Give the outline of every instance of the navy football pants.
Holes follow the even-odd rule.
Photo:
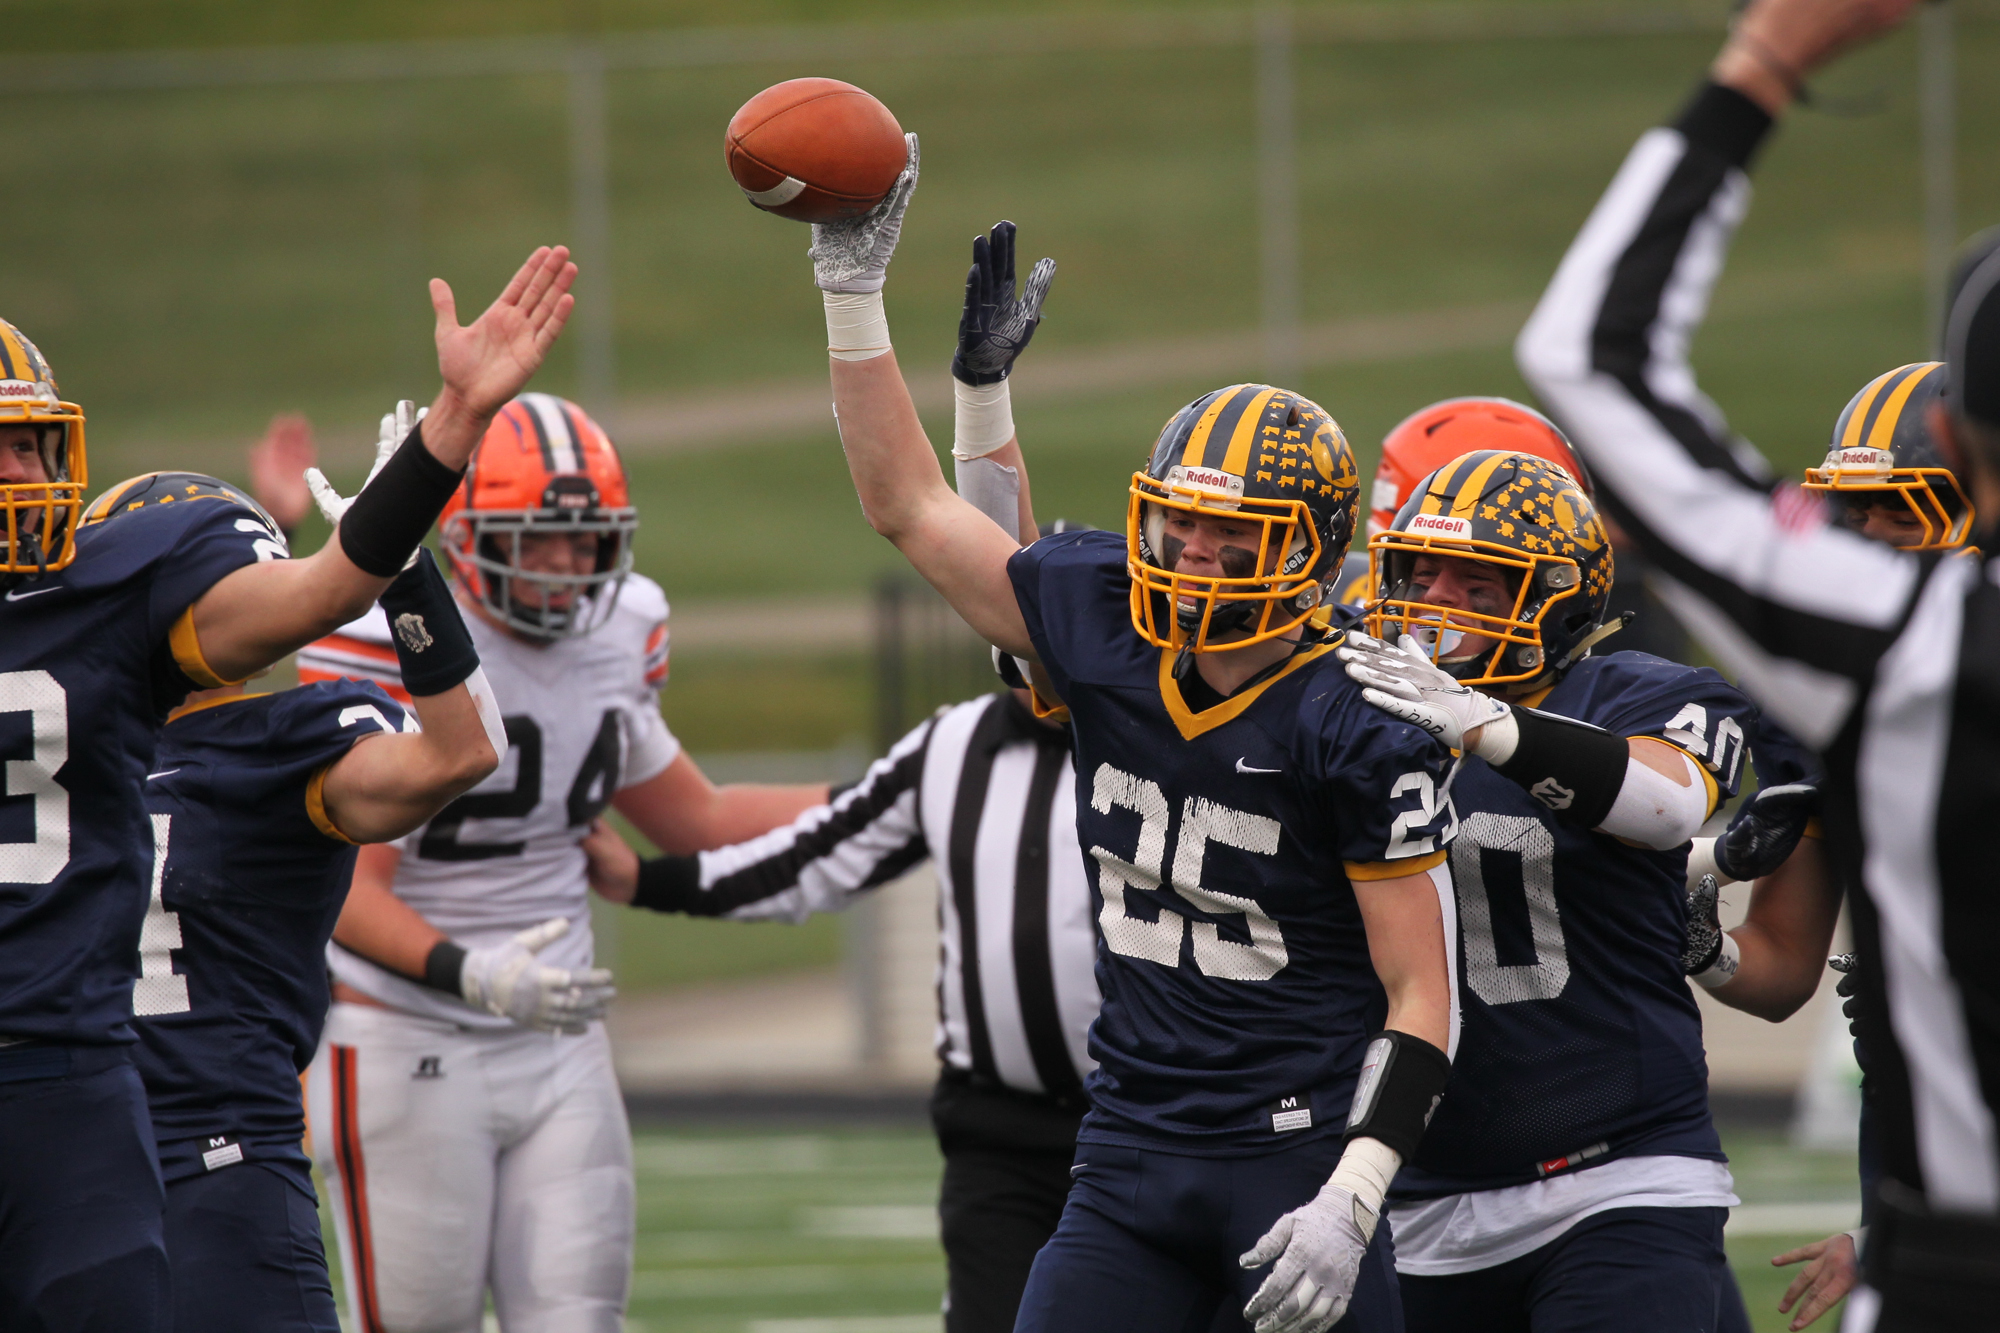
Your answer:
[[[168,1184],[165,1228],[173,1282],[174,1328],[179,1333],[339,1333],[314,1190],[305,1163],[252,1160]]]
[[[168,1264],[162,1237],[162,1188],[143,1085],[125,1049],[29,1045],[0,1049],[0,1328],[14,1333],[161,1333],[169,1327]]]
[[[1072,1188],[1055,1234],[1034,1260],[1015,1333],[1245,1333],[1242,1309],[1271,1269],[1244,1271],[1237,1263],[1281,1215],[1310,1201],[1324,1184],[1340,1158],[1341,1139],[1329,1135],[1281,1152],[1246,1158],[1205,1158],[1091,1143],[1079,1143]],[[1342,1333],[1400,1333],[1403,1323],[1393,1269],[1393,1250],[1386,1214],[1361,1268],[1349,1313],[1333,1328]]]
[[[1729,1274],[1722,1236],[1728,1210],[1717,1207],[1641,1207],[1610,1210],[1587,1218],[1553,1242],[1512,1261],[1474,1272],[1444,1276],[1401,1275],[1402,1296],[1410,1333],[1710,1333],[1737,1324],[1724,1321],[1724,1310],[1742,1305]]]

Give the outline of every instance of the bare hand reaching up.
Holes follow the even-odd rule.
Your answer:
[[[423,437],[432,454],[451,469],[461,470],[494,414],[526,386],[565,325],[575,303],[570,291],[578,271],[566,247],[539,247],[520,268],[497,299],[472,323],[460,326],[453,291],[441,278],[430,281],[430,293],[436,317],[435,337],[443,387],[423,425]]]
[[[286,534],[293,531],[314,506],[303,474],[317,462],[316,446],[310,421],[300,413],[274,415],[263,438],[249,449],[247,458],[253,494]]]
[[[1840,54],[1881,37],[1901,24],[1920,0],[1755,0],[1739,17],[1711,72],[1715,81],[1737,89],[1775,115],[1800,96],[1806,79]]]

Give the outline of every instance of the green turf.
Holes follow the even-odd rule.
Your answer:
[[[830,1127],[823,1130],[638,1132],[638,1226],[630,1333],[813,1333],[809,1328],[765,1321],[876,1318],[880,1325],[839,1325],[837,1333],[917,1333],[937,1310],[944,1279],[933,1214],[940,1163],[932,1137],[921,1130],[853,1130]],[[1798,1152],[1770,1133],[1726,1134],[1739,1194],[1747,1203],[1839,1201],[1854,1197],[1852,1154]],[[1776,1333],[1788,1324],[1775,1308],[1790,1275],[1770,1268],[1769,1256],[1819,1236],[1733,1238],[1728,1250],[1758,1333]],[[1814,1327],[1837,1329],[1838,1308]]]

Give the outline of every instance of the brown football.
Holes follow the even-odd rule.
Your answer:
[[[729,171],[748,199],[760,209],[801,222],[826,222],[865,214],[887,194],[905,165],[906,147],[902,129],[889,109],[872,95],[853,85],[827,78],[800,78],[773,85],[750,99],[733,116],[726,131],[725,148]]]

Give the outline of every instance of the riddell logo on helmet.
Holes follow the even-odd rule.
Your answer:
[[[9,398],[33,397],[43,398],[48,396],[44,386],[29,382],[9,380],[0,382],[0,397]]]
[[[1841,471],[1866,471],[1887,472],[1893,469],[1893,459],[1891,451],[1865,447],[1839,449],[1826,465]]]
[[[1215,497],[1212,503],[1221,508],[1233,508],[1239,504],[1243,494],[1244,482],[1242,477],[1222,471],[1198,466],[1176,466],[1169,469],[1167,480],[1168,486],[1203,491]]]
[[[1418,514],[1412,517],[1406,529],[1413,536],[1426,536],[1468,541],[1472,540],[1473,535],[1470,522],[1467,518],[1441,515]]]

